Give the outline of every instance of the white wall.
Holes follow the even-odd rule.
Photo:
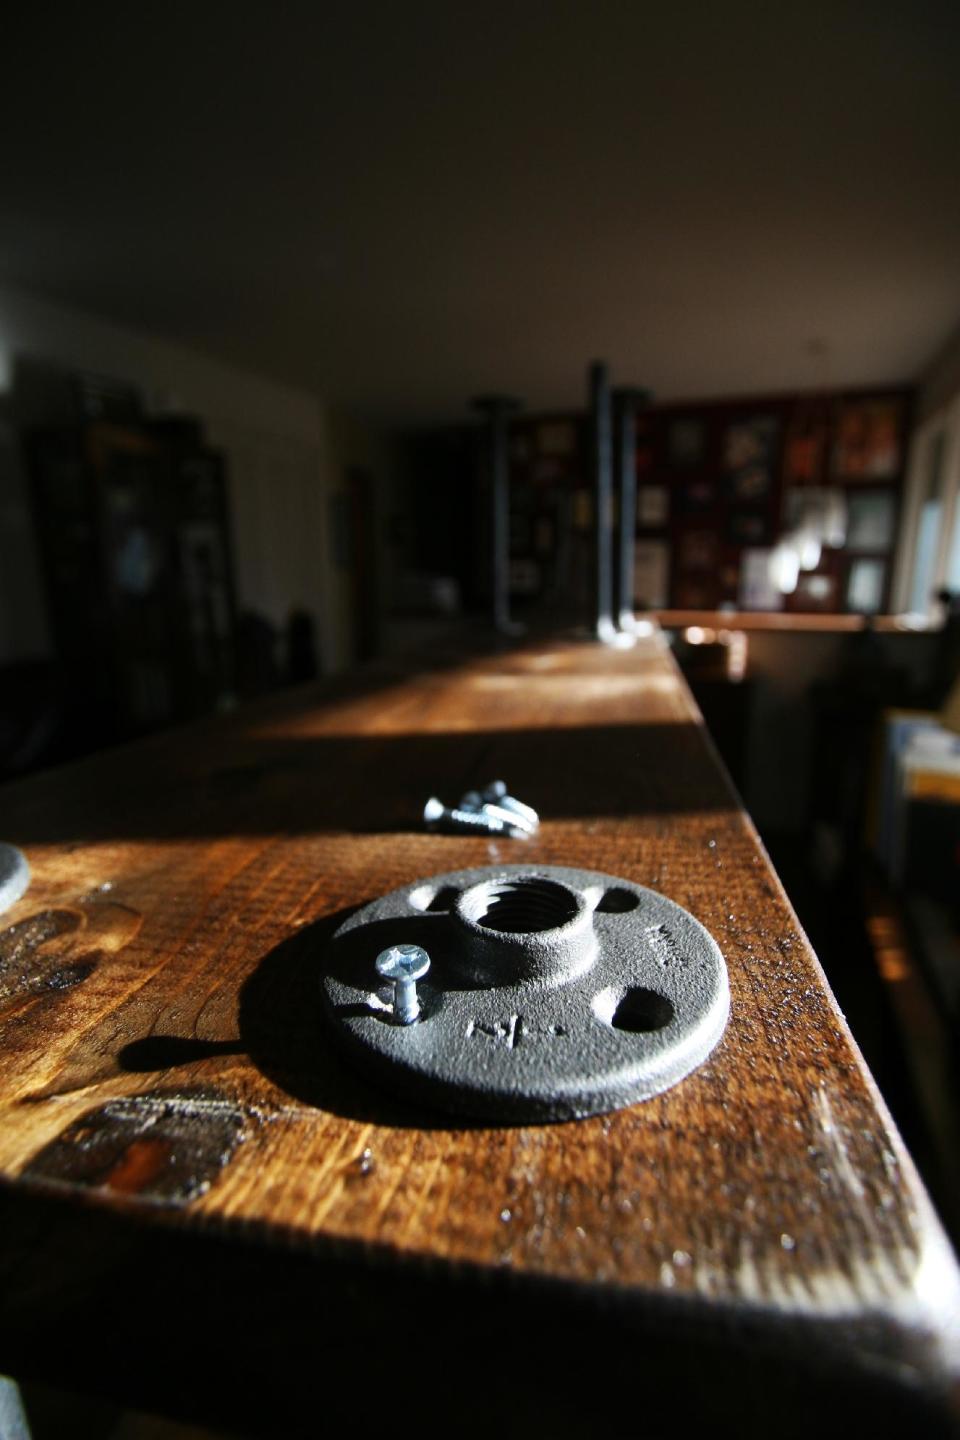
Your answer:
[[[960,395],[960,325],[954,331],[923,373],[920,382],[915,420],[918,425],[927,420]]]
[[[324,670],[336,669],[349,662],[342,611],[344,589],[334,571],[329,532],[329,496],[339,479],[331,450],[327,414],[316,397],[306,391],[283,386],[203,356],[190,349],[64,306],[0,287],[0,399],[10,390],[19,356],[98,373],[135,385],[143,395],[147,411],[175,408],[202,419],[210,443],[227,453],[239,604],[262,612],[281,627],[293,606],[312,612]],[[16,469],[12,431],[0,434],[0,661],[44,653],[48,645],[22,473]]]
[[[934,621],[943,621],[942,605],[933,597],[941,588],[957,589],[957,557],[960,547],[960,327],[956,329],[929,365],[920,380],[903,495],[894,577],[893,604],[896,611],[919,609]],[[921,519],[931,497],[932,462],[938,451],[940,494],[935,543]],[[930,542],[933,553],[921,558]]]

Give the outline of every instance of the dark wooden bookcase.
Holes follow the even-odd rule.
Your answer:
[[[83,748],[155,729],[211,710],[233,693],[235,660],[235,601],[229,538],[227,486],[223,457],[204,446],[194,425],[93,422],[34,430],[27,439],[33,508],[51,632],[64,683],[65,710]]]

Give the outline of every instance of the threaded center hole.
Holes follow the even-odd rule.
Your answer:
[[[468,918],[485,928],[504,933],[532,933],[554,929],[571,921],[578,914],[578,903],[574,894],[558,883],[538,877],[519,877],[515,879],[505,879],[479,885],[464,898],[463,909]]]

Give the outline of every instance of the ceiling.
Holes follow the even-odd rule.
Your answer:
[[[960,319],[960,5],[897,0],[640,4],[640,0],[474,0],[354,0],[344,3],[35,4],[4,24],[0,280],[181,341],[389,422],[449,419],[478,391],[508,390],[538,410],[582,401],[586,362],[606,357],[618,381],[649,385],[663,399],[914,378]]]

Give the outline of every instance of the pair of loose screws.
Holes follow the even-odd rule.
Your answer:
[[[539,826],[539,818],[536,811],[509,795],[504,782],[495,780],[481,792],[475,791],[468,792],[463,796],[459,807],[447,808],[437,797],[430,797],[424,808],[424,821],[430,828],[444,824],[459,830],[472,830],[518,838],[534,834]]]

